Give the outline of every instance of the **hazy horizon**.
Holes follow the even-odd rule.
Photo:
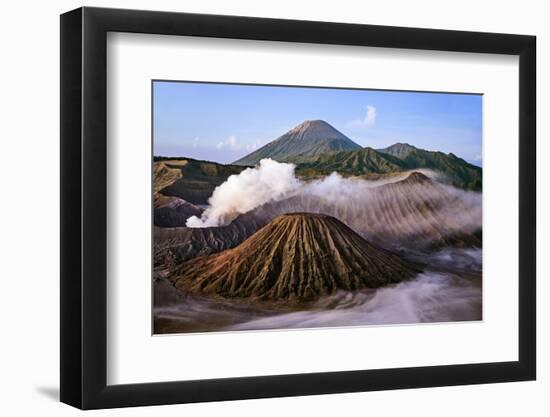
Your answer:
[[[482,96],[469,94],[408,92],[305,87],[290,87],[205,83],[155,81],[153,85],[153,112],[154,156],[185,157],[227,164],[238,159],[272,141],[306,120],[324,120],[362,147],[383,148],[398,142],[433,151],[450,152],[477,166],[482,166]]]

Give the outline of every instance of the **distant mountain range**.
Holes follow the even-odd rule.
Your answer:
[[[264,158],[271,158],[280,162],[291,162],[297,164],[298,174],[308,177],[325,175],[335,171],[343,175],[358,176],[368,176],[374,174],[389,174],[417,169],[431,169],[443,173],[447,181],[453,185],[461,188],[480,191],[482,187],[482,169],[469,163],[453,154],[420,149],[405,143],[398,143],[383,149],[363,148],[325,121],[319,120],[310,120],[304,122],[270,143],[234,162],[234,165],[252,166]]]
[[[382,149],[363,148],[323,120],[312,120],[304,122],[270,143],[234,162],[226,165],[213,162],[196,160],[189,158],[169,158],[157,156],[154,159],[154,191],[163,195],[178,197],[194,204],[204,205],[216,187],[225,181],[230,175],[239,173],[248,166],[255,166],[262,158],[270,158],[280,162],[291,162],[297,165],[297,175],[307,178],[319,177],[335,172],[345,176],[359,176],[367,178],[375,178],[418,169],[430,169],[442,173],[445,181],[457,187],[470,190],[480,191],[482,187],[482,168],[469,163],[453,154],[421,149],[406,143],[398,143]]]

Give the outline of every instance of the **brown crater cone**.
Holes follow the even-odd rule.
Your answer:
[[[294,213],[279,216],[238,246],[220,253],[196,258],[183,263],[172,276],[171,280],[178,289],[227,297],[252,298],[268,300],[308,301],[334,292],[338,289],[347,290],[356,290],[364,288],[374,288],[412,278],[420,271],[418,265],[401,259],[398,255],[380,248],[368,242],[336,218],[322,214]]]

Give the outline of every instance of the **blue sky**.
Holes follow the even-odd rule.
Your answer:
[[[236,160],[280,136],[305,120],[322,119],[329,123],[360,145],[381,148],[397,142],[405,142],[423,149],[452,152],[470,162],[481,166],[482,140],[482,96],[477,95],[310,88],[239,85],[154,81],[154,155],[181,156],[226,163]]]

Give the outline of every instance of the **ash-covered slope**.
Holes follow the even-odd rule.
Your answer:
[[[187,219],[192,216],[200,216],[203,210],[196,206],[178,197],[169,197],[158,193],[154,195],[154,225],[161,227],[180,227],[185,226]]]
[[[155,266],[162,269],[176,265],[193,257],[211,254],[237,246],[280,214],[298,212],[318,213],[333,216],[348,225],[361,236],[371,242],[388,249],[433,250],[448,246],[459,247],[482,247],[481,235],[482,219],[481,194],[467,192],[437,183],[419,172],[413,172],[403,180],[375,187],[362,180],[353,181],[344,179],[330,187],[313,183],[296,196],[277,202],[268,203],[248,213],[241,215],[227,226],[200,228],[174,227],[154,227],[154,250]]]
[[[251,212],[240,216],[228,225],[217,227],[194,228],[182,227],[154,227],[154,267],[162,269],[171,268],[191,258],[222,251],[237,246],[266,224],[265,220],[257,218]]]
[[[369,243],[344,224],[333,217],[321,214],[295,213],[279,216],[237,247],[217,254],[196,258],[181,265],[170,278],[176,287],[184,290],[226,297],[251,298],[265,300],[309,301],[338,290],[357,290],[363,288],[374,288],[411,278],[420,271],[419,266],[404,260],[398,256]]]
[[[314,159],[323,154],[360,149],[361,147],[325,121],[321,120],[309,120],[302,123],[268,144],[232,163],[238,165],[256,165],[262,158],[269,158],[281,162],[302,162]]]
[[[369,241],[388,248],[437,249],[445,246],[468,247],[481,247],[482,210],[480,193],[468,192],[438,183],[419,172],[413,172],[403,180],[378,186],[373,186],[360,180],[354,181],[342,179],[331,186],[321,183],[313,183],[299,195],[277,202],[270,203],[258,208],[253,212],[255,218],[262,219],[267,222],[282,213],[303,212],[322,213],[336,217]]]

